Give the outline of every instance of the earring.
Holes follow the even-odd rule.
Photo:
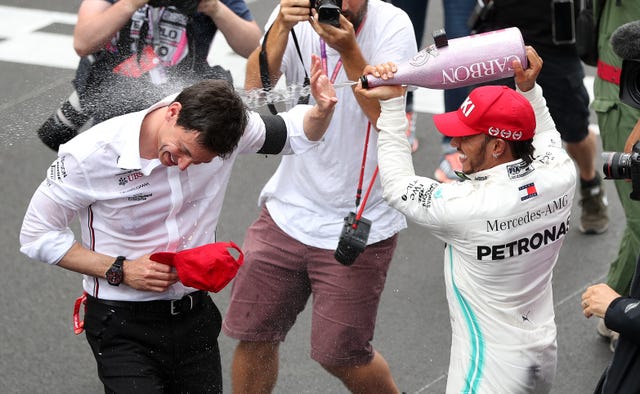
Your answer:
[[[498,154],[494,153],[492,155],[494,159],[496,159],[500,156]]]

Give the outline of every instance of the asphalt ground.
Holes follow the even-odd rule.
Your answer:
[[[80,0],[50,2],[43,0],[0,0],[0,20],[4,26],[15,24],[11,31],[0,34],[0,180],[2,186],[0,210],[0,248],[3,252],[0,286],[2,297],[0,304],[0,393],[98,393],[104,391],[97,377],[94,359],[84,337],[73,335],[71,315],[74,299],[81,294],[81,280],[78,274],[30,260],[19,252],[18,234],[26,207],[33,192],[44,177],[45,171],[56,156],[36,137],[36,129],[70,92],[73,69],[56,63],[62,61],[56,53],[68,53],[73,23],[67,21],[68,15],[76,12]],[[388,361],[399,387],[407,393],[443,393],[445,388],[450,342],[450,327],[443,283],[442,243],[423,229],[411,224],[401,234],[380,306],[374,345]],[[558,369],[552,393],[590,393],[611,356],[607,343],[596,335],[596,320],[586,320],[581,313],[580,294],[589,285],[604,280],[609,262],[615,257],[624,222],[620,206],[612,182],[604,182],[610,204],[611,223],[608,232],[597,236],[581,235],[575,225],[570,229],[554,273],[554,298],[558,331]],[[244,157],[237,161],[227,194],[218,230],[218,239],[242,242],[244,231],[257,215],[257,194],[277,165],[279,158],[255,155]],[[276,393],[341,393],[346,391],[343,386],[309,358],[309,313],[306,309],[281,347],[280,372]],[[440,137],[432,123],[430,108],[440,108],[441,102],[421,102],[416,131],[421,143],[413,161],[418,173],[432,175],[440,157]],[[7,6],[30,10],[44,10],[47,15],[63,12],[62,21],[38,26],[26,12],[24,20],[14,21],[16,10]],[[230,392],[230,365],[235,342],[221,334],[220,340],[226,392]],[[276,1],[251,1],[250,6],[261,27]],[[30,40],[16,41],[21,29],[64,36],[66,40],[52,46],[43,36],[31,35]],[[432,1],[429,9],[427,31],[442,27],[441,3]],[[229,288],[213,296],[222,312],[226,310]],[[576,199],[573,210],[574,224],[581,213]],[[50,58],[35,65],[30,61],[41,57]],[[420,94],[428,101],[433,100],[430,92]],[[30,50],[26,56],[17,56],[26,48]]]

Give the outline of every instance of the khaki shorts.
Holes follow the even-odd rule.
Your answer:
[[[248,229],[243,246],[245,261],[233,283],[230,302],[223,324],[223,331],[230,337],[244,341],[282,342],[299,314],[304,308],[313,293],[311,335],[311,358],[324,365],[335,366],[348,366],[368,364],[373,357],[372,341],[380,297],[384,287],[387,272],[397,241],[397,235],[366,247],[351,266],[343,266],[334,257],[334,250],[316,248],[300,243],[283,232],[271,218],[265,207],[259,217]]]

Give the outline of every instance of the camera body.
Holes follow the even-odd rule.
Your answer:
[[[200,0],[150,0],[147,4],[152,7],[166,7],[173,6],[181,12],[187,15],[192,15],[197,12],[197,8]]]
[[[339,20],[341,12],[342,4],[342,0],[310,0],[310,8],[315,8],[318,14],[318,22],[320,23],[329,24],[337,27],[341,26]]]
[[[576,43],[575,20],[575,13],[573,0],[552,0],[551,8],[552,22],[552,40],[555,45],[572,44]]]
[[[372,222],[365,218],[356,219],[356,214],[352,212],[344,219],[344,224],[334,256],[340,263],[346,266],[352,265],[360,253],[363,252],[367,244],[369,234]]]
[[[78,93],[74,90],[70,96],[61,104],[60,108],[53,113],[40,127],[37,132],[39,137],[43,143],[55,151],[58,151],[59,145],[67,142],[77,135],[80,129],[90,126],[93,122],[91,116],[85,112],[81,105]]]
[[[620,85],[619,98],[624,103],[635,108],[640,109],[640,59],[623,59],[622,68],[620,78]]]
[[[603,152],[602,155],[604,161],[603,168],[605,179],[630,179],[632,183],[632,191],[629,197],[634,200],[640,200],[640,140],[633,147],[631,153],[613,152]]]

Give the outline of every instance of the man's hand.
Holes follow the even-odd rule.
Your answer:
[[[311,61],[311,71],[310,82],[311,92],[321,113],[331,113],[338,101],[335,90],[327,75],[323,73],[321,59],[313,53]]]
[[[628,137],[625,144],[624,151],[626,153],[631,153],[632,149],[636,142],[640,141],[640,119],[638,119],[638,120]]]
[[[524,92],[531,90],[535,86],[536,80],[542,68],[543,62],[541,58],[534,49],[532,46],[526,46],[526,52],[528,63],[527,69],[524,69],[520,61],[515,59],[513,62],[513,66],[515,74],[514,80],[519,89]]]
[[[356,93],[368,98],[382,100],[404,96],[407,87],[400,85],[384,85],[369,89],[364,89],[359,82],[355,89]],[[394,73],[398,70],[394,62],[388,62],[375,66],[367,65],[363,71],[364,75],[371,75],[384,80],[388,80],[394,78]]]
[[[583,314],[588,318],[594,315],[598,317],[603,318],[611,302],[620,296],[620,295],[604,283],[601,283],[588,287],[581,297],[582,301],[581,305],[583,309]]]
[[[145,291],[163,292],[179,280],[178,276],[172,266],[150,260],[150,255],[147,254],[135,260],[128,260],[123,264],[124,276],[124,283],[129,286],[135,289]]]
[[[198,4],[197,11],[209,16],[212,20],[216,18],[217,14],[220,9],[218,0],[200,0]]]
[[[340,26],[338,27],[328,24],[318,22],[317,17],[317,12],[314,8],[313,13],[314,17],[310,19],[311,25],[321,38],[332,48],[339,52],[343,56],[347,54],[356,47],[359,50],[353,25],[344,15],[340,14]]]
[[[334,108],[338,100],[336,96],[334,87],[327,76],[323,72],[320,58],[316,55],[312,55],[311,64],[311,74],[310,83],[311,91],[316,103],[310,110],[306,112],[303,125],[305,134],[310,141],[319,141],[323,136],[331,121]]]
[[[280,8],[278,18],[283,25],[287,30],[291,30],[297,23],[311,20],[310,19],[310,0],[280,0]]]

